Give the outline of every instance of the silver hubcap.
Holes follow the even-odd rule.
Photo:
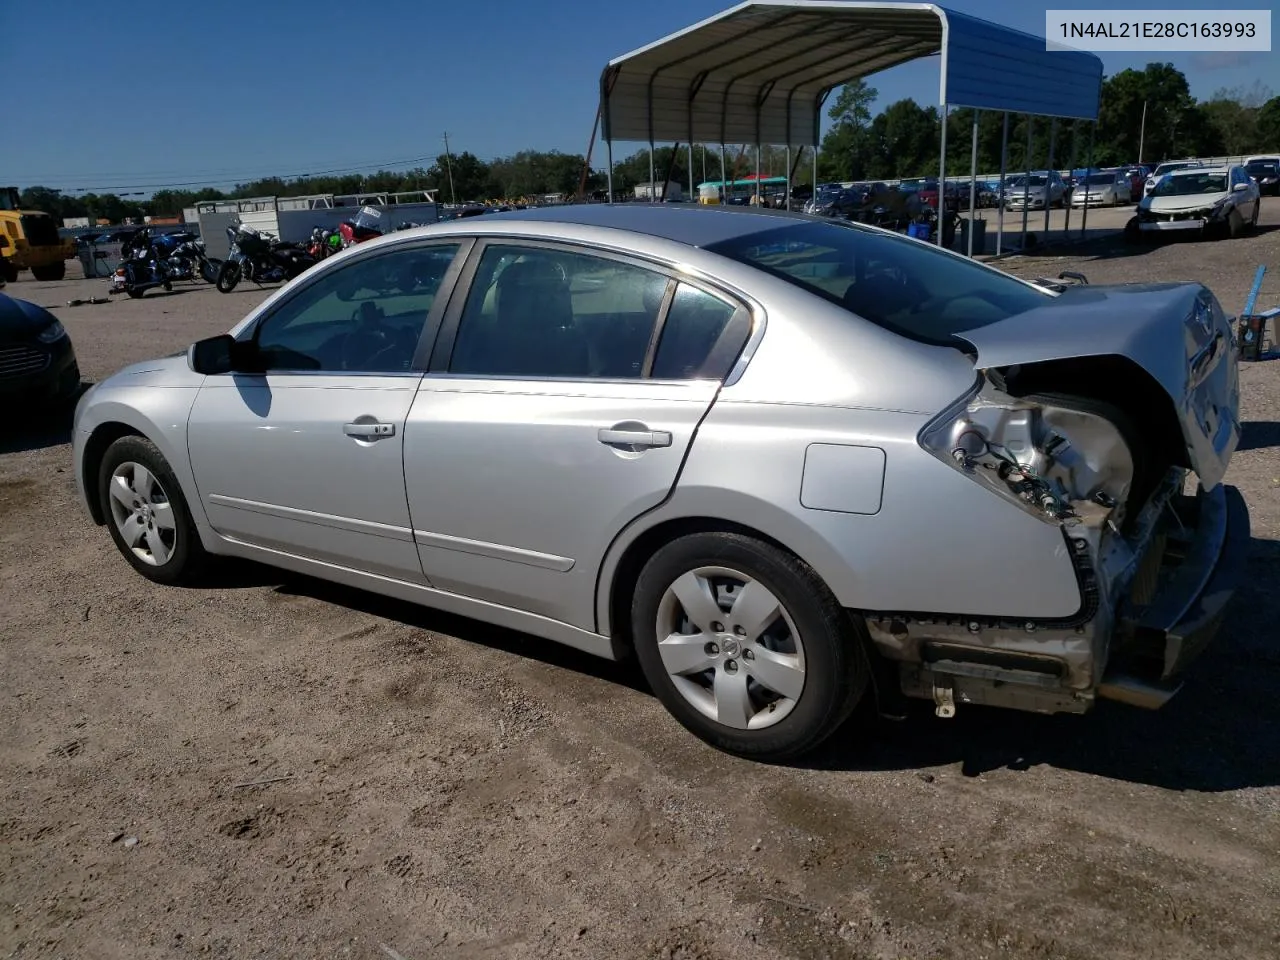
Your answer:
[[[768,588],[744,573],[723,567],[702,567],[685,573],[669,586],[660,601],[656,625],[660,658],[675,687],[694,708],[710,719],[736,729],[761,729],[779,722],[791,712],[803,692],[805,678],[805,660],[802,640],[787,611]]]
[[[146,467],[134,462],[124,462],[114,470],[109,483],[109,500],[113,520],[125,543],[135,556],[149,564],[159,566],[167,562],[172,555],[176,543],[177,531],[170,500],[158,480]]]

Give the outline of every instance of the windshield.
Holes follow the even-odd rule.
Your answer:
[[[878,325],[911,339],[952,346],[957,333],[995,323],[1044,304],[1051,294],[972,261],[940,251],[930,245],[851,224],[832,222],[804,222],[735,238],[707,247],[710,251],[761,270],[838,305]]]
[[[1246,172],[1253,177],[1257,177],[1276,176],[1280,168],[1280,164],[1275,161],[1256,161],[1246,165]]]
[[[1040,187],[1046,184],[1047,178],[1041,175],[1033,175],[1029,178],[1024,175],[1013,179],[1010,183],[1011,186],[1018,187],[1024,187],[1028,185],[1035,187]]]
[[[1117,178],[1115,174],[1093,174],[1087,178],[1087,185],[1103,185],[1115,183]]]
[[[1224,173],[1189,173],[1164,178],[1153,190],[1153,196],[1184,196],[1211,193],[1222,193],[1227,191],[1227,179]]]
[[[1192,164],[1184,163],[1172,163],[1168,164],[1162,164],[1155,169],[1154,176],[1158,177],[1171,171],[1188,168]]]

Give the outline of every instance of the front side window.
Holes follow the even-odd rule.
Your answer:
[[[598,256],[530,246],[494,244],[484,250],[459,323],[448,372],[461,375],[583,379],[640,377],[669,281],[653,270]]]
[[[265,371],[319,371],[389,373],[410,371],[418,342],[444,277],[457,252],[458,244],[444,244],[392,250],[356,260],[311,283],[267,316],[254,331],[261,365]]]
[[[869,321],[907,337],[931,343],[950,344],[957,333],[995,323],[1045,304],[1053,295],[997,271],[905,237],[889,236],[854,224],[820,222],[789,225],[739,237],[708,246],[708,250],[756,268],[843,307]]]

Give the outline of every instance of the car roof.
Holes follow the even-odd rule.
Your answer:
[[[501,212],[486,218],[487,222],[539,222],[619,229],[698,247],[703,247],[795,222],[808,222],[823,219],[809,215],[765,208],[653,203],[598,204],[575,204]]]

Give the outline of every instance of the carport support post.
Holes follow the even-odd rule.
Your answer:
[[[610,205],[614,202],[613,187],[613,170],[612,149],[611,140],[606,139],[605,143],[606,147],[607,167],[607,184],[608,196],[607,201]]]
[[[786,192],[784,203],[784,209],[790,211],[791,197],[792,171],[791,162],[791,147],[788,143],[786,150],[787,177],[785,186]]]
[[[972,258],[974,250],[974,220],[976,216],[976,176],[978,152],[979,120],[980,112],[976,107],[973,112],[971,156],[971,176],[970,191],[969,224],[967,231],[967,256]]]
[[[1090,129],[1089,142],[1086,165],[1091,168],[1094,154],[1094,137],[1097,125],[1096,119]],[[1088,195],[1086,191],[1086,198],[1082,214],[1081,233],[1082,240],[1086,236],[1088,205]]]
[[[650,139],[649,146],[649,184],[650,202],[656,202],[656,198],[654,195],[654,188],[656,187],[655,158],[655,153],[654,142]]]
[[[1045,216],[1045,237],[1047,242],[1051,224],[1051,186],[1049,178],[1053,168],[1055,154],[1057,130],[1057,117],[1051,119],[1051,127],[1049,148],[1046,171]]]
[[[762,152],[760,142],[755,143],[755,171],[754,194],[756,198],[756,205],[759,206],[761,199],[761,189],[760,180],[761,174]]]
[[[947,124],[949,112],[949,107],[944,102],[941,117],[939,182],[937,207],[938,223],[936,241],[937,245],[941,247],[943,243],[942,238],[944,232],[942,228],[945,208],[945,183],[947,140]]]
[[[1008,140],[1009,118],[1007,110],[1003,115],[1000,175],[997,193],[997,222],[996,255],[1001,255],[1003,234],[1004,195],[1008,152]]]
[[[1077,158],[1078,138],[1078,128],[1073,120],[1072,140],[1069,164],[1069,172],[1073,175]],[[1074,198],[1074,189],[1073,194],[1068,200],[1065,206],[1064,232],[1063,236],[1064,240],[1068,238],[1069,234],[1070,211],[1072,206],[1071,202]],[[1085,186],[1085,202],[1088,202],[1088,182],[1090,174],[1091,166],[1086,163]]]
[[[721,183],[720,200],[721,204],[727,204],[730,193],[727,178],[726,148],[724,143],[720,143],[720,163]]]
[[[812,180],[813,192],[813,197],[815,201],[817,197],[818,173],[818,148],[815,144],[813,148],[813,158],[812,162],[813,176]]]
[[[691,140],[688,146],[688,169],[689,197],[690,201],[696,201],[694,186],[694,165],[693,144]]]
[[[1034,115],[1027,114],[1027,139],[1025,160],[1027,165],[1026,179],[1024,183],[1024,196],[1022,225],[1021,246],[1022,252],[1026,251],[1029,210],[1029,192],[1032,167],[1033,131]]]

